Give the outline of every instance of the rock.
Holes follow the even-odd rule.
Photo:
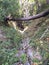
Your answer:
[[[38,65],[38,63],[33,63],[30,65]]]
[[[0,35],[2,32],[2,30],[0,30]]]
[[[0,41],[4,41],[8,39],[5,38],[7,37],[2,34],[0,34]]]
[[[31,58],[32,60],[33,58],[33,50],[30,48],[28,48],[26,52],[27,52],[27,56]]]
[[[28,61],[23,65],[30,65]]]
[[[49,37],[48,37],[46,39],[49,43]]]
[[[24,54],[25,51],[23,50],[19,50],[17,54],[14,56],[19,57],[23,54]]]
[[[24,65],[20,62],[16,62],[18,63],[14,63],[13,65]]]
[[[22,41],[22,46],[24,50],[29,47],[29,45],[30,39],[28,38],[24,38]]]
[[[39,52],[37,52],[34,54],[34,58],[37,58],[38,60],[42,60],[42,57]]]

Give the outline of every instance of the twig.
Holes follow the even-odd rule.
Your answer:
[[[40,38],[41,40],[43,38],[49,29],[48,30],[49,26],[44,32]]]

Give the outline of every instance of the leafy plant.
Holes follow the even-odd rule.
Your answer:
[[[24,63],[25,63],[27,59],[26,56],[26,54],[22,54],[20,58],[23,64]]]

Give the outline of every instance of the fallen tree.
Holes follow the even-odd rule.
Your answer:
[[[11,17],[7,17],[6,16],[5,21],[9,21],[7,20],[12,21],[27,21],[36,19],[47,16],[49,13],[49,9],[46,10],[36,15],[23,18],[15,18],[13,17],[9,18]]]
[[[49,9],[46,10],[36,15],[27,17],[25,18],[21,18],[9,17],[5,17],[5,19],[3,20],[5,20],[4,24],[7,25],[8,25],[8,21],[16,22],[18,27],[22,30],[24,30],[24,27],[22,23],[24,20],[24,22],[27,21],[36,19],[47,16],[49,13]],[[15,22],[14,25],[16,26]]]

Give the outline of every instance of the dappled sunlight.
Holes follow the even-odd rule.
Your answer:
[[[25,32],[28,28],[29,27],[25,27],[23,31],[18,29],[15,29],[22,34],[26,33]]]
[[[28,28],[28,26],[26,26],[23,30],[19,29],[16,22],[11,21],[7,23],[9,24],[9,25],[14,28],[14,29],[22,34],[26,33],[25,32]]]

